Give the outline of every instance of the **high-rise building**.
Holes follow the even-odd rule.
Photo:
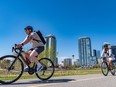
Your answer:
[[[72,59],[71,58],[68,58],[64,59],[64,66],[72,66]]]
[[[111,45],[112,53],[115,57],[116,59],[116,45]]]
[[[87,66],[91,65],[90,62],[91,64],[91,60],[90,59],[92,55],[91,48],[91,39],[88,37],[81,37],[78,39],[78,43],[79,51],[78,49],[79,54],[80,64],[82,66]]]
[[[100,50],[95,50],[94,48],[93,53],[92,57],[93,56],[95,56],[97,59],[100,58]]]
[[[97,52],[94,48],[93,51],[93,56],[97,57],[95,56],[97,56]]]
[[[100,58],[100,50],[97,50],[96,53],[97,60],[98,59]]]
[[[92,61],[94,61],[94,65],[96,63],[97,65],[98,61],[98,58],[100,58],[100,51],[99,50],[95,50],[94,48],[93,53],[92,57],[93,55],[92,59],[93,57]]]
[[[97,64],[97,50],[93,49],[93,54],[91,59],[92,63],[91,65]]]
[[[46,53],[47,56],[49,53],[49,58],[53,60],[55,66],[59,65],[58,64],[58,59],[56,57],[56,37],[53,35],[51,34],[45,37],[46,42],[45,49],[45,50],[49,51],[48,50],[50,51]]]
[[[90,61],[91,59],[90,63],[91,61],[90,65],[93,66],[98,63],[98,61],[96,57],[97,56],[91,56]]]

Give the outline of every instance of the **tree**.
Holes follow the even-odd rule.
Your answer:
[[[39,59],[44,57],[49,58],[53,61],[55,60],[58,53],[59,52],[55,52],[54,49],[54,47],[50,47],[52,48],[45,49],[38,57]]]

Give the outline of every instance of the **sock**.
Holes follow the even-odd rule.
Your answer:
[[[38,64],[38,68],[41,66],[43,66],[38,62],[37,66]]]

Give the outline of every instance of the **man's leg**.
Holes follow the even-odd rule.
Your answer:
[[[29,58],[29,56],[32,51],[30,50],[26,53],[25,54],[25,59],[30,66],[31,60]],[[24,67],[24,72],[28,72],[29,70],[28,66],[26,65],[25,69]]]
[[[110,70],[112,70],[112,58],[109,58],[109,62]]]
[[[38,56],[38,54],[34,49],[30,54],[30,58],[31,58],[33,62],[37,64],[38,62],[38,60],[36,56]]]
[[[29,55],[30,55],[32,51],[30,49],[25,55],[25,59],[28,63],[29,65],[31,62],[31,61],[29,57]]]
[[[38,53],[34,50],[33,50],[30,55],[30,57],[34,63],[36,63],[38,67],[37,72],[38,72],[43,68],[41,64],[39,62],[36,56],[38,56]]]

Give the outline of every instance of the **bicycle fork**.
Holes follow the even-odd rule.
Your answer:
[[[11,65],[8,69],[8,71],[12,70],[13,68],[14,63],[15,63],[19,56],[19,54],[14,61],[13,61]]]

